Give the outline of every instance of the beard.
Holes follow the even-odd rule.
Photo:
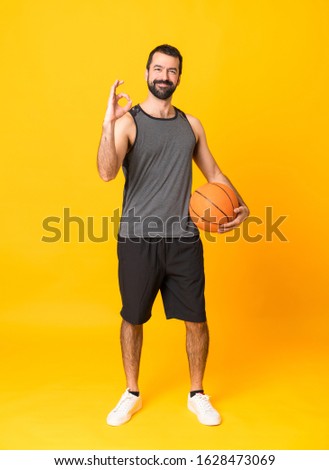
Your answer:
[[[166,80],[155,80],[152,82],[147,81],[149,91],[157,98],[163,100],[165,100],[171,97],[175,90],[177,86],[178,85],[175,86],[172,81]],[[157,87],[157,84],[164,84],[168,86],[165,88]]]

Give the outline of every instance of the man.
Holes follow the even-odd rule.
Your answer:
[[[191,192],[192,170],[192,158],[209,182],[220,182],[228,185],[236,192],[239,203],[236,220],[219,227],[219,232],[224,233],[238,226],[249,214],[248,208],[229,180],[220,170],[208,147],[204,130],[199,120],[190,115],[186,115],[172,105],[172,95],[179,84],[182,72],[182,56],[176,48],[163,44],[150,52],[145,74],[149,91],[146,100],[132,108],[132,101],[126,93],[116,94],[117,88],[124,82],[118,80],[112,85],[102,132],[97,161],[99,174],[105,182],[114,179],[122,165],[126,179],[124,191],[123,209],[118,238],[119,282],[123,306],[121,312],[122,320],[120,336],[123,362],[127,383],[127,388],[117,405],[108,415],[107,424],[117,426],[128,421],[134,413],[143,407],[138,385],[139,368],[143,334],[143,324],[150,319],[152,306],[158,291],[161,291],[166,317],[180,319],[186,323],[186,345],[191,383],[187,406],[204,425],[219,425],[221,420],[219,413],[214,409],[203,389],[203,379],[208,352],[209,336],[205,310],[203,248],[197,228],[188,216],[188,205]],[[124,97],[128,103],[122,107],[117,102]]]

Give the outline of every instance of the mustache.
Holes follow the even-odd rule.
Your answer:
[[[172,82],[169,80],[154,80],[153,84],[155,85],[158,84],[162,84],[170,86],[173,86],[173,82]]]

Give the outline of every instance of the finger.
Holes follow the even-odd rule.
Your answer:
[[[117,100],[121,100],[119,99],[124,98],[128,101],[132,101],[131,100],[128,94],[124,93],[121,93],[117,95]]]
[[[236,228],[237,227],[232,227],[230,228],[219,228],[218,231],[220,233],[225,233]]]
[[[124,83],[124,81],[122,80],[116,80],[115,84],[115,88],[116,88]]]
[[[226,224],[221,224],[221,225],[223,228],[232,227],[238,226],[240,223],[240,219],[238,216],[237,218],[230,222],[224,223]]]
[[[113,96],[115,92],[117,87],[125,82],[123,80],[119,80],[117,79],[113,84],[111,87],[110,95]]]
[[[118,86],[124,83],[124,81],[122,80],[117,79],[112,86],[116,88]]]
[[[113,98],[115,95],[116,86],[115,83],[111,86],[109,98],[109,101],[113,100]]]
[[[123,111],[126,112],[127,112],[131,109],[132,103],[132,102],[130,99],[126,106],[123,107]]]
[[[221,225],[218,230],[219,233],[225,233],[229,231],[233,230],[237,227],[231,227],[223,228]]]
[[[240,218],[238,218],[233,221],[228,223],[222,224],[220,225],[219,230],[230,230],[235,228],[239,226],[241,222],[239,219]]]
[[[119,80],[114,80],[116,81],[112,84],[111,89],[112,90],[116,89],[117,85],[118,87]]]

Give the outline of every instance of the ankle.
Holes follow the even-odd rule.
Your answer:
[[[191,390],[190,393],[190,398],[191,398],[198,393],[204,394],[204,390],[202,389],[193,389],[195,390]]]
[[[139,387],[136,385],[134,386],[130,386],[132,387],[127,386],[127,388],[128,392],[138,397],[140,393],[139,391]]]

